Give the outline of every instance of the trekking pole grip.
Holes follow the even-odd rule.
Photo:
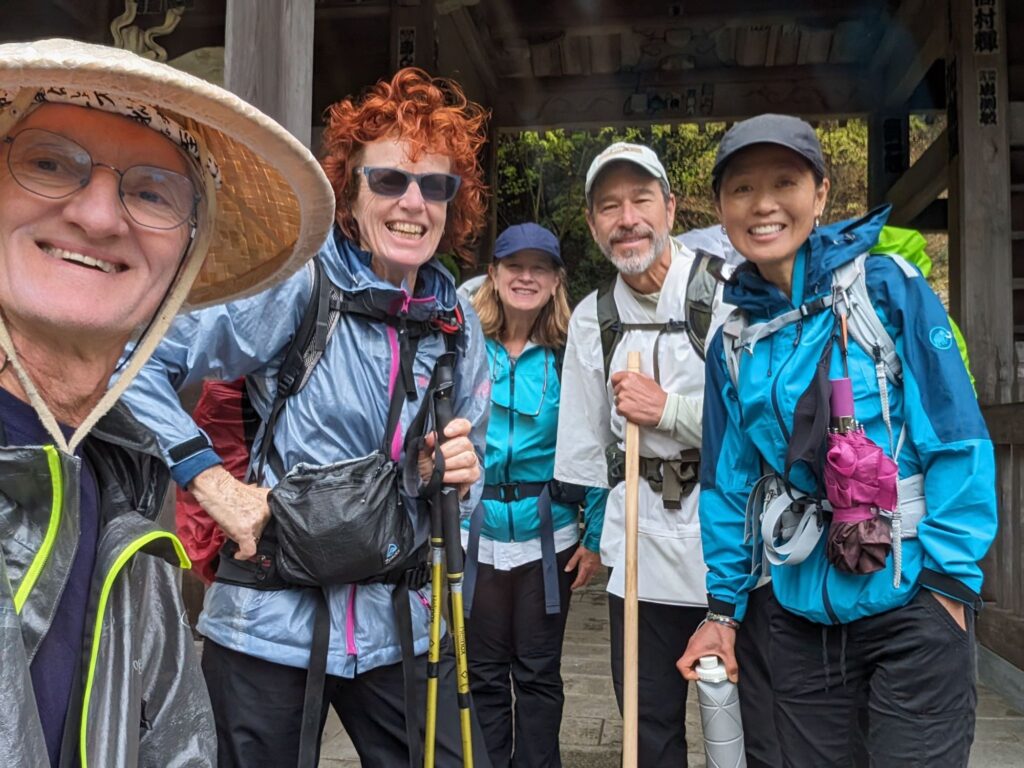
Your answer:
[[[463,569],[463,555],[459,528],[460,518],[458,491],[456,487],[449,485],[443,485],[441,491],[441,513],[444,532],[446,561],[449,573],[461,573]],[[447,440],[443,433],[454,417],[451,395],[453,390],[453,353],[445,353],[438,360],[435,372],[434,407],[436,438],[438,446]]]

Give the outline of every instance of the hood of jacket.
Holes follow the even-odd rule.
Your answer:
[[[846,220],[815,228],[799,250],[794,263],[794,298],[788,297],[776,286],[763,277],[752,262],[746,261],[737,268],[733,276],[724,286],[723,301],[745,310],[754,319],[767,319],[827,293],[831,288],[831,273],[838,267],[869,251],[874,247],[891,211],[891,206],[885,205],[876,208],[859,218]]]
[[[414,288],[411,294],[406,285],[396,286],[377,275],[371,267],[372,255],[361,249],[344,235],[337,226],[320,251],[326,274],[335,285],[346,293],[359,298],[371,306],[390,315],[398,315],[405,310],[410,320],[429,321],[441,314],[453,312],[457,304],[456,280],[435,256],[419,267]]]

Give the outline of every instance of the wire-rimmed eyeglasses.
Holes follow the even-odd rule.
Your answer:
[[[85,148],[65,136],[39,128],[27,128],[12,136],[5,137],[2,142],[8,145],[7,165],[15,182],[28,191],[49,199],[62,199],[70,196],[89,185],[95,167],[107,168],[119,177],[118,195],[130,218],[141,226],[161,230],[174,229],[194,216],[200,197],[192,180],[181,173],[150,165],[135,165],[123,170],[105,163],[96,162]]]

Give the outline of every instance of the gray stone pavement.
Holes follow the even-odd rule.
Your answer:
[[[602,584],[595,584],[573,595],[564,648],[562,670],[565,687],[566,703],[561,733],[561,742],[564,768],[616,768],[620,765],[621,721],[615,702],[609,671],[609,634],[605,593]],[[1021,768],[1024,764],[1024,714],[1012,708],[1006,700],[984,687],[979,687],[976,735],[969,768]],[[356,752],[332,712],[325,731],[320,768],[350,768],[360,765]],[[687,711],[687,726],[690,748],[690,768],[705,768],[695,692],[691,691]]]

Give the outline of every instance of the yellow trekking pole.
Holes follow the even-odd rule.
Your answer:
[[[450,613],[451,631],[455,647],[457,692],[463,753],[463,764],[465,768],[472,768],[473,764],[469,682],[463,602],[463,555],[460,528],[460,511],[457,487],[444,485],[440,492],[440,509],[443,543],[445,550],[447,581],[450,598]],[[435,425],[438,440],[442,439],[444,430],[453,417],[452,402],[454,354],[448,353],[439,358],[435,371],[437,375],[434,395],[435,401]]]
[[[440,633],[442,609],[442,595],[443,587],[442,564],[444,549],[443,527],[440,504],[432,504],[430,532],[431,544],[431,593],[429,642],[427,668],[427,694],[424,753],[424,768],[434,768],[435,762],[438,687],[440,652]]]

